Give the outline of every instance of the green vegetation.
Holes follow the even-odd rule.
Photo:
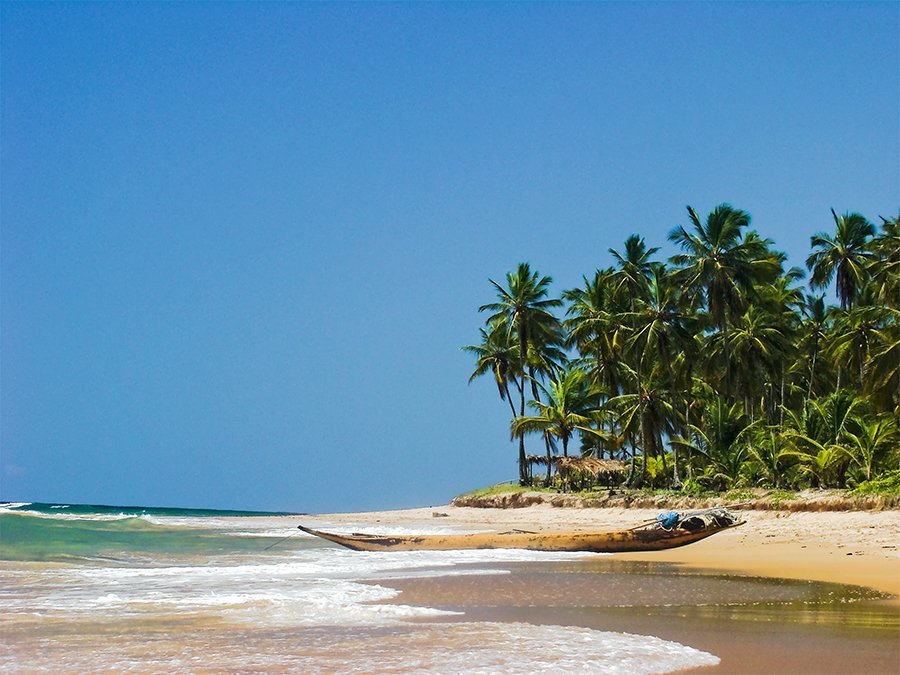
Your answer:
[[[803,292],[803,270],[787,266],[787,257],[750,227],[750,214],[722,203],[704,218],[688,206],[688,224],[673,228],[668,237],[681,251],[663,262],[639,235],[628,236],[621,251],[610,249],[615,264],[583,278],[583,285],[550,297],[551,280],[522,263],[501,284],[491,280],[497,300],[480,308],[487,316],[479,344],[462,347],[477,359],[470,380],[490,374],[511,416],[510,433],[518,440],[519,485],[560,485],[552,473],[558,459],[575,454],[620,462],[625,469],[615,486],[677,490],[692,497],[716,492],[737,500],[751,488],[770,489],[772,499],[788,499],[792,489],[847,488],[893,495],[900,480],[900,216],[875,226],[858,213],[832,214],[829,230],[814,234],[806,263],[812,293],[834,285],[838,306],[827,305],[824,295]],[[526,436],[537,437],[540,451],[526,454]],[[534,477],[535,465],[546,467],[546,476]]]
[[[873,480],[864,482],[851,491],[854,494],[870,494],[886,496],[900,495],[900,470],[896,470],[885,473],[883,476]]]
[[[531,490],[531,486],[524,486],[513,483],[502,483],[478,489],[465,493],[460,497],[486,497],[501,494],[523,493]]]

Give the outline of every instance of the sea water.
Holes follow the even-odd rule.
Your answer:
[[[717,656],[657,637],[514,621],[469,621],[463,612],[402,603],[390,580],[511,573],[507,567],[578,559],[585,555],[518,551],[353,552],[301,533],[290,515],[123,507],[0,503],[0,672],[68,671],[167,672],[257,671],[334,672],[509,673],[555,672],[660,673],[718,663]],[[316,521],[316,526],[337,531],[366,531],[361,527]],[[417,527],[419,533],[449,532],[448,527]],[[401,528],[384,528],[383,534],[404,534]]]

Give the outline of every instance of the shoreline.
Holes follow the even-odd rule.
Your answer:
[[[746,524],[681,548],[655,552],[612,554],[622,560],[672,563],[684,567],[720,571],[735,575],[809,580],[864,586],[893,596],[888,602],[900,606],[900,511],[767,511],[739,510]],[[514,509],[490,509],[449,505],[388,511],[297,516],[293,520],[306,523],[362,525],[368,527],[445,527],[470,531],[515,528],[541,530],[610,530],[625,529],[655,518],[663,509],[629,508],[563,508],[540,504]]]
[[[420,605],[464,613],[463,621],[522,622],[553,626],[576,626],[595,630],[657,637],[713,654],[720,663],[682,671],[755,675],[762,672],[859,674],[896,673],[900,658],[895,629],[900,623],[900,511],[856,511],[792,512],[739,510],[746,523],[681,548],[655,552],[606,554],[567,563],[502,565],[509,575],[456,576],[378,580],[401,593],[388,603]],[[652,519],[667,509],[613,508],[564,508],[543,504],[512,509],[445,506],[391,511],[321,515],[304,519],[319,525],[376,532],[380,529],[485,531],[515,529],[544,530],[622,530]],[[854,603],[852,589],[836,588],[825,592],[837,600],[820,605],[800,602],[747,602],[746,589],[752,586],[755,599],[760,588],[805,589],[813,593],[817,581],[880,591],[883,597]],[[718,601],[681,604],[684,588],[707,591],[718,586],[729,597],[745,597],[735,605]],[[623,585],[648,598],[649,606],[616,603],[609,595],[623,586],[616,576],[635,579]],[[659,602],[660,584],[676,600]]]

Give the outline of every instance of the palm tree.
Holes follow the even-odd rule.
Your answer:
[[[528,263],[520,263],[516,271],[506,274],[507,287],[503,287],[494,280],[489,280],[497,292],[498,302],[482,305],[478,310],[493,312],[487,321],[488,325],[503,325],[509,333],[517,335],[521,380],[521,399],[519,417],[525,417],[526,362],[530,345],[533,339],[546,332],[546,326],[558,324],[558,320],[552,313],[552,309],[562,304],[560,300],[546,297],[553,278],[532,272]],[[519,436],[519,477],[522,484],[528,484],[528,469],[523,436]]]
[[[894,466],[893,462],[898,453],[900,434],[896,420],[891,414],[884,414],[874,418],[862,419],[857,420],[859,431],[855,433],[847,432],[848,452],[852,460],[860,469],[864,480],[871,480],[875,475],[877,470],[881,467]]]
[[[858,431],[858,421],[865,401],[850,391],[841,390],[822,398],[807,401],[802,410],[790,413],[790,423],[784,437],[793,447],[792,454],[801,461],[800,469],[811,477],[814,487],[842,487],[850,459],[848,448],[850,435]]]
[[[619,270],[616,274],[617,280],[616,291],[625,291],[630,299],[633,310],[635,300],[644,296],[652,272],[653,264],[650,259],[652,255],[658,251],[658,247],[648,249],[643,238],[636,234],[632,234],[626,239],[624,253],[620,253],[612,248],[608,249],[618,264]]]
[[[697,479],[723,490],[739,481],[744,464],[750,459],[750,448],[749,439],[758,422],[750,423],[738,403],[730,404],[721,397],[717,397],[703,410],[700,425],[690,425],[691,439],[674,439],[673,442],[704,457],[707,463],[702,476]]]
[[[627,374],[623,369],[625,362],[623,357],[628,331],[623,319],[626,308],[621,301],[621,296],[615,292],[615,273],[610,269],[596,271],[592,280],[583,276],[584,287],[563,291],[563,297],[569,304],[564,325],[569,337],[567,346],[576,348],[585,362],[594,382],[615,396],[619,393]]]
[[[780,426],[776,427],[768,427],[753,435],[749,448],[750,455],[764,475],[764,479],[774,488],[783,488],[787,485],[786,475],[790,467],[790,461],[794,455],[784,442]]]
[[[632,394],[623,394],[609,400],[606,405],[606,409],[618,412],[618,423],[625,434],[639,437],[642,457],[640,472],[635,476],[634,457],[632,455],[632,470],[628,481],[631,487],[641,487],[646,479],[648,458],[662,457],[664,473],[668,473],[665,463],[662,438],[664,434],[672,435],[676,413],[668,392],[660,383],[658,379],[651,376],[647,378],[646,382],[638,385],[637,392]]]
[[[501,399],[508,402],[513,418],[517,417],[516,412],[509,389],[510,382],[519,387],[516,378],[519,368],[518,348],[515,337],[508,332],[502,324],[496,324],[488,331],[483,328],[479,329],[482,339],[481,344],[461,347],[463,351],[475,355],[477,362],[476,367],[469,379],[469,384],[475,379],[490,372],[492,374]]]
[[[669,401],[674,405],[680,384],[686,389],[691,377],[677,377],[676,368],[679,354],[691,354],[694,350],[695,320],[685,296],[663,264],[653,264],[645,291],[646,299],[637,301],[631,321],[634,333],[629,342],[629,347],[636,352],[636,372],[639,385],[647,367],[657,366],[660,372],[666,374],[670,394]],[[673,485],[677,487],[680,483],[677,447],[673,459]]]
[[[808,399],[812,397],[817,371],[817,363],[823,341],[827,336],[829,324],[829,314],[822,295],[817,296],[807,295],[801,310],[804,317],[801,324],[801,329],[805,346],[805,352],[808,356],[809,362],[809,374],[806,398]]]
[[[894,309],[900,309],[900,215],[890,220],[882,217],[882,231],[870,241],[870,249],[873,255],[869,270],[878,290],[878,297],[881,302]]]
[[[568,457],[568,442],[577,429],[588,429],[592,422],[593,402],[596,398],[596,391],[588,385],[587,373],[579,369],[562,372],[556,382],[552,382],[546,387],[540,385],[547,397],[547,404],[535,399],[528,404],[540,414],[530,417],[520,417],[514,420],[512,426],[513,434],[517,436],[535,432],[547,433],[561,440],[563,451],[563,456]]]
[[[687,207],[692,230],[680,226],[669,232],[669,240],[680,246],[684,253],[673,256],[670,261],[678,267],[677,278],[684,288],[701,295],[712,327],[725,335],[734,318],[745,311],[748,300],[757,294],[757,285],[774,280],[780,271],[783,255],[772,252],[769,248],[770,242],[751,232],[744,235],[743,230],[750,225],[750,214],[722,203],[712,211],[703,223],[693,207]],[[726,393],[730,394],[730,380],[726,369]]]
[[[872,256],[868,248],[868,239],[875,234],[873,225],[858,213],[847,213],[839,217],[832,208],[831,212],[835,223],[836,231],[833,237],[824,232],[820,232],[811,237],[811,245],[814,250],[806,260],[807,267],[812,273],[810,284],[812,289],[824,288],[830,284],[832,279],[836,277],[836,292],[842,308],[847,309],[853,306],[858,292],[868,276],[867,267]]]
[[[724,332],[731,317],[742,312],[746,304],[747,295],[755,291],[754,284],[762,280],[774,279],[778,272],[779,261],[771,258],[767,251],[769,242],[756,236],[743,236],[743,229],[749,226],[750,215],[725,203],[712,210],[703,224],[693,207],[687,206],[693,232],[680,225],[669,233],[669,240],[680,246],[685,253],[672,256],[671,261],[681,269],[678,276],[686,288],[701,291],[712,325]]]
[[[644,364],[658,363],[669,376],[670,382],[674,387],[675,376],[673,370],[674,359],[677,353],[689,348],[693,333],[693,322],[679,287],[663,265],[659,264],[653,266],[646,281],[645,299],[638,299],[630,321],[633,327],[633,333],[628,344],[636,353],[638,378]]]
[[[773,380],[770,384],[767,411],[770,425],[777,422],[783,425],[786,396],[801,392],[801,387],[788,376],[792,373],[799,373],[797,359],[797,346],[801,339],[801,328],[800,313],[804,305],[804,296],[802,286],[795,284],[804,277],[804,272],[800,268],[792,267],[788,271],[776,278],[773,284],[759,288],[757,307],[763,310],[768,318],[767,323],[771,328],[776,328],[783,337],[780,345],[784,348],[774,350],[772,354],[772,374]]]
[[[891,412],[900,419],[900,310],[884,308],[885,317],[883,328],[879,331],[880,345],[873,349],[870,358],[870,367],[866,391],[871,392],[871,400],[876,409],[887,412]]]
[[[882,330],[886,317],[886,310],[880,306],[861,306],[841,312],[837,316],[827,349],[830,359],[858,376],[856,384],[858,393],[869,390],[867,374],[871,366],[873,354],[879,353],[885,342],[885,337]]]
[[[747,311],[735,324],[729,334],[717,334],[710,340],[710,347],[713,353],[720,350],[727,354],[725,361],[739,390],[744,393],[744,410],[754,419],[755,402],[763,397],[763,387],[767,382],[770,386],[777,375],[777,369],[784,356],[791,352],[791,345],[778,323],[777,318],[755,306],[750,306]]]

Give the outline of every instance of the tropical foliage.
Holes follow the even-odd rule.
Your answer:
[[[573,448],[584,456],[623,460],[630,466],[626,484],[726,490],[757,486],[776,488],[849,487],[876,481],[900,467],[900,217],[874,224],[858,213],[832,214],[830,227],[811,237],[807,266],[809,293],[803,287],[804,270],[786,267],[787,257],[753,229],[749,213],[723,203],[704,217],[688,206],[686,224],[673,228],[667,238],[680,250],[666,261],[637,234],[628,237],[621,248],[608,250],[614,264],[583,277],[583,285],[551,296],[552,280],[523,263],[501,283],[491,280],[496,299],[479,308],[487,317],[478,344],[462,348],[477,359],[470,380],[490,374],[510,416],[510,434],[518,442],[519,479],[522,486],[532,483],[532,461],[552,466],[556,457],[568,457]],[[540,451],[526,454],[528,436],[536,438]],[[832,288],[835,305],[825,301]]]

